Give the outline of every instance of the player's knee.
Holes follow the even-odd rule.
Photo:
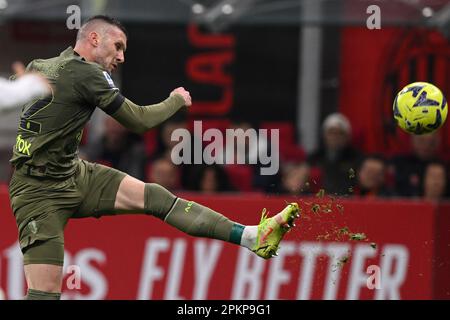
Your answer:
[[[146,212],[159,218],[162,220],[164,220],[166,216],[176,201],[177,197],[169,191],[160,185],[155,183],[145,183],[145,193],[144,191],[145,198],[144,202]]]
[[[57,293],[61,291],[62,271],[62,267],[58,266],[42,264],[35,265],[24,265],[25,272],[28,288],[42,292],[46,292]]]

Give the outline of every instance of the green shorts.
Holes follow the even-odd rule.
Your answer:
[[[120,184],[126,174],[115,169],[81,160],[77,164],[76,173],[71,177],[64,180],[45,179],[28,176],[18,171],[14,173],[9,186],[10,202],[15,216],[19,234],[20,247],[24,255],[24,264],[48,264],[63,265],[64,257],[64,230],[69,218],[99,217],[103,215],[113,214],[115,199]]]

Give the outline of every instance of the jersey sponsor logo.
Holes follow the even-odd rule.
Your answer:
[[[31,149],[31,143],[23,139],[21,135],[18,135],[16,141],[15,149],[19,151],[19,152],[29,156],[31,156],[30,147]]]
[[[103,72],[103,73],[107,81],[111,88],[116,88],[116,87],[111,77],[108,72],[104,71]]]

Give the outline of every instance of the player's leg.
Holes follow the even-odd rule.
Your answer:
[[[296,203],[289,204],[285,209],[270,219],[264,213],[259,225],[245,226],[231,220],[219,213],[209,208],[194,202],[177,197],[160,185],[144,183],[127,175],[121,182],[116,197],[114,206],[115,210],[125,210],[142,212],[153,215],[182,231],[193,236],[217,239],[237,244],[248,248],[260,256],[267,259],[277,254],[278,246],[284,235],[294,224],[294,219],[299,216],[299,209]]]
[[[68,219],[79,205],[80,199],[73,185],[73,180],[57,182],[45,181],[39,181],[32,178],[15,174],[10,183],[10,191],[11,205],[13,209],[19,231],[19,241],[23,256],[24,268],[28,291],[25,299],[54,300],[59,299],[61,294],[62,271],[64,259],[64,235],[63,231]]]
[[[29,300],[60,300],[64,257],[64,246],[61,240],[56,238],[43,241],[37,241],[31,245],[23,249],[24,255],[24,268],[25,276],[28,288],[27,294],[25,298]]]
[[[143,182],[114,169],[81,160],[80,165],[80,174],[77,183],[82,190],[84,200],[78,211],[71,217],[80,218],[92,216],[114,215],[132,213],[140,213],[152,215],[188,234],[199,237],[206,237],[231,242],[248,248],[260,256],[267,259],[276,254],[279,244],[285,233],[293,226],[294,219],[299,215],[299,209],[296,203],[290,204],[278,214],[271,218],[263,217],[258,225],[250,226],[245,226],[230,220],[223,215],[203,205],[177,197],[168,190],[157,184]]]
[[[61,295],[62,273],[62,266],[47,264],[30,264],[24,266],[26,280],[28,287],[28,291],[26,297],[27,300],[59,300]]]

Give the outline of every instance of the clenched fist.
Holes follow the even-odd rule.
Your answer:
[[[170,93],[170,97],[171,96],[175,94],[179,94],[183,97],[186,106],[191,106],[192,104],[192,100],[189,91],[185,90],[183,87],[179,87],[175,89]]]

